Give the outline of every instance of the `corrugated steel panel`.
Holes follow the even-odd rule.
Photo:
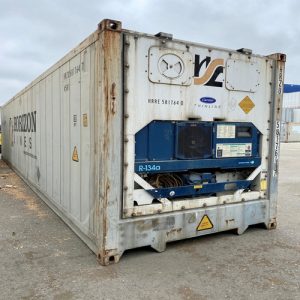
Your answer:
[[[282,107],[285,108],[300,108],[300,92],[295,92],[291,93],[284,93],[283,96],[283,103]]]
[[[281,122],[281,128],[280,141],[283,142],[287,142],[287,129],[288,123],[284,122]]]
[[[292,108],[282,108],[282,122],[292,122],[294,117],[294,109]]]
[[[282,108],[282,122],[300,122],[300,109],[292,108]]]
[[[292,122],[299,123],[300,123],[300,109],[293,109],[293,117]]]
[[[163,35],[157,37],[121,29],[119,21],[105,20],[99,24],[98,30],[56,64],[19,93],[3,107],[3,127],[4,135],[3,156],[45,201],[88,245],[97,255],[102,264],[116,263],[124,251],[131,248],[149,245],[159,251],[164,251],[167,242],[235,228],[240,234],[251,224],[263,223],[269,228],[276,228],[276,212],[281,103],[282,99],[285,55],[281,54],[262,56],[172,39]],[[249,178],[256,181],[249,191],[240,190],[202,197],[184,198],[174,201],[167,198],[154,199],[141,187],[146,183],[135,172],[135,133],[154,120],[170,120],[187,121],[192,119],[205,121],[220,120],[235,122],[252,122],[261,134],[261,165],[252,172]],[[214,224],[208,230],[202,231],[197,230],[200,221],[205,215]],[[203,97],[214,99],[214,105],[203,104],[198,100]]]
[[[29,182],[49,199],[89,236],[94,236],[94,226],[90,220],[90,212],[94,210],[94,203],[88,201],[93,190],[93,148],[91,144],[94,138],[94,128],[92,115],[94,102],[95,64],[97,53],[95,41],[92,44],[88,43],[82,52],[77,54],[44,78],[37,82],[33,86],[16,97],[3,108],[5,116],[10,115],[9,119],[5,118],[6,138],[13,140],[10,146],[7,142],[4,148],[4,156]],[[28,132],[14,128],[14,122],[18,122],[26,112],[35,113],[36,131]],[[79,158],[78,162],[73,161],[72,156],[76,146]],[[86,115],[87,125],[82,123],[82,115]]]
[[[285,142],[300,142],[300,123],[295,123],[291,122],[286,124],[286,135]]]

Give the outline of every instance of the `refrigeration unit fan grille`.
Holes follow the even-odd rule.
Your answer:
[[[177,124],[177,130],[176,153],[176,158],[181,159],[197,159],[208,158],[212,156],[212,126],[207,126],[203,124],[187,123]]]

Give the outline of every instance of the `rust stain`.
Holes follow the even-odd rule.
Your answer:
[[[115,32],[110,31],[106,31],[102,33],[104,34],[102,49],[103,47],[104,57],[105,57],[104,62],[103,74],[104,76],[104,87],[103,85],[104,93],[104,100],[105,122],[105,131],[104,136],[103,147],[104,157],[108,158],[109,153],[108,152],[108,146],[110,141],[109,136],[109,131],[111,127],[112,118],[115,114],[117,105],[116,86],[115,82],[110,83],[112,77],[114,72],[113,68],[115,63],[113,63],[116,58],[119,51],[116,45],[119,44],[114,41],[118,38]]]
[[[117,105],[115,92],[116,86],[117,85],[113,82],[111,86],[111,94],[110,92],[111,100],[111,113],[114,115],[116,112],[117,107],[116,107]]]
[[[170,236],[175,237],[178,235],[180,236],[182,232],[182,228],[175,228],[171,230],[166,233],[166,234],[169,238]]]
[[[110,183],[107,179],[105,182],[105,188],[103,196],[103,204],[102,209],[103,207],[103,214],[102,212],[103,218],[103,234],[104,238],[103,243],[104,243],[103,248],[105,248],[105,239],[107,235],[108,229],[108,222],[107,217],[108,217],[106,212],[107,210],[108,202],[108,198],[110,187]]]
[[[225,222],[226,222],[226,226],[230,226],[231,224],[235,222],[235,219],[226,219]]]
[[[146,232],[152,229],[153,227],[153,221],[155,222],[155,221],[154,219],[151,223],[151,221],[144,220],[146,221],[141,220],[136,223],[136,227],[139,232],[141,232],[146,231]]]

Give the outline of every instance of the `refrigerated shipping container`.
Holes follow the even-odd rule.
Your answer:
[[[299,109],[300,107],[300,92],[298,91],[296,92],[292,92],[284,93],[283,96],[283,102],[282,107],[284,108],[288,108]]]
[[[281,130],[282,130],[281,135],[281,141],[284,142],[300,142],[300,123],[290,122],[286,122],[288,123],[282,123]]]
[[[280,53],[265,56],[253,54],[250,49],[232,50],[174,39],[171,34],[163,33],[152,35],[122,29],[121,22],[107,19],[98,24],[98,29],[79,45],[5,104],[2,111],[3,135],[3,157],[44,201],[67,223],[96,254],[101,264],[106,265],[118,261],[125,250],[148,245],[160,252],[164,251],[168,242],[234,229],[241,235],[250,225],[263,223],[269,229],[276,227],[277,184],[280,138],[280,120],[285,60],[285,55]]]

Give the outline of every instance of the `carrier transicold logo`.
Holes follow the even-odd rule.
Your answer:
[[[216,102],[216,99],[211,97],[202,97],[201,99],[200,97],[200,102],[207,104],[212,104]]]

